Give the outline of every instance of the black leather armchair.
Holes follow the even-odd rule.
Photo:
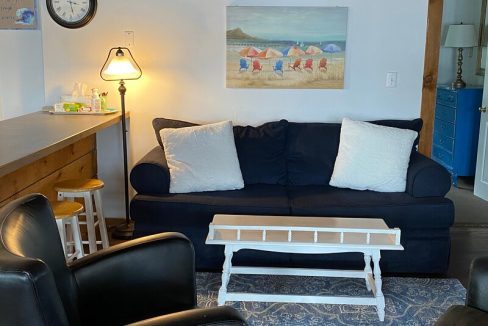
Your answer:
[[[449,308],[436,323],[437,326],[449,326],[488,325],[488,257],[480,257],[473,260],[470,269],[469,282],[467,292],[466,302],[464,306],[456,305]]]
[[[0,210],[0,325],[119,325],[137,322],[138,325],[246,325],[237,311],[230,307],[220,307],[205,309],[194,309],[196,305],[194,254],[192,243],[183,235],[176,233],[165,233],[133,240],[95,253],[67,265],[65,261],[58,232],[48,200],[43,196],[38,194],[27,196],[12,202]]]

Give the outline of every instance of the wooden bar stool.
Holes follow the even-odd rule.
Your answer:
[[[64,253],[67,261],[72,261],[75,257],[80,258],[84,256],[83,245],[82,243],[80,229],[78,221],[78,216],[83,210],[83,205],[77,202],[65,201],[58,202],[51,202],[51,205],[56,221],[61,240]],[[70,246],[74,246],[74,252],[70,254],[68,248]]]
[[[61,201],[65,199],[72,200],[75,198],[83,198],[84,200],[85,212],[80,214],[86,216],[86,222],[80,222],[80,224],[87,224],[88,241],[82,241],[82,243],[89,245],[89,252],[93,253],[97,251],[97,244],[101,244],[103,248],[108,248],[109,244],[106,225],[103,213],[102,202],[100,190],[104,187],[103,181],[96,179],[71,179],[69,180],[65,180],[55,184],[54,187],[58,194],[58,200]],[[97,225],[100,231],[101,241],[97,241],[95,229]],[[92,196],[94,199],[96,210],[94,210]]]

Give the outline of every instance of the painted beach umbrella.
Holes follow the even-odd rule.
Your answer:
[[[272,48],[266,48],[258,54],[257,58],[263,59],[267,59],[268,60],[268,64],[270,64],[270,60],[269,59],[275,58],[279,58],[283,57],[283,53],[280,51],[276,49]]]
[[[323,48],[323,50],[324,52],[331,53],[341,52],[343,50],[337,45],[332,43],[327,45]]]
[[[312,55],[321,54],[323,51],[319,48],[316,46],[310,46],[306,49],[305,53],[308,55]]]
[[[293,56],[298,57],[304,55],[305,55],[305,51],[304,51],[299,47],[295,45],[296,46],[291,46],[287,48],[282,51],[284,56],[290,57]]]
[[[257,56],[261,51],[260,49],[252,46],[248,47],[246,47],[239,51],[239,54],[243,57],[247,57],[251,58],[251,62],[252,62],[252,58]]]
[[[258,58],[265,59],[278,58],[283,57],[283,53],[280,51],[276,49],[272,48],[266,48],[266,49],[260,52],[257,56]]]

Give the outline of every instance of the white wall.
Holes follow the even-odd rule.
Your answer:
[[[0,52],[0,120],[10,118],[41,110],[44,103],[44,82],[42,40],[42,35],[40,30],[0,30],[0,44],[2,44]]]
[[[141,80],[127,82],[127,105],[131,110],[131,132],[132,162],[136,161],[151,148],[157,144],[151,126],[153,117],[166,117],[202,122],[231,119],[240,124],[259,124],[263,122],[283,118],[295,121],[339,121],[346,116],[357,119],[402,118],[408,119],[418,117],[420,113],[425,37],[427,14],[427,0],[406,1],[402,0],[308,0],[304,1],[274,0],[266,1],[267,5],[349,6],[345,90],[283,90],[225,89],[225,5],[262,5],[263,1],[201,0],[139,0],[104,0],[98,2],[98,11],[94,20],[83,29],[70,30],[59,27],[48,16],[43,1],[41,5],[43,17],[42,31],[44,39],[46,101],[53,104],[63,92],[69,92],[75,81],[85,81],[92,87],[109,90],[109,101],[112,106],[118,106],[117,83],[103,82],[98,74],[110,47],[124,45],[123,30],[135,30],[135,45],[132,50],[143,71]],[[385,88],[386,74],[389,70],[398,72],[398,88]],[[121,164],[119,159],[107,157],[111,164]]]
[[[457,73],[457,49],[453,48],[444,48],[443,46],[447,32],[448,26],[452,24],[458,24],[462,22],[465,24],[474,24],[477,32],[479,28],[479,24],[481,7],[481,0],[444,0],[443,16],[442,21],[442,36],[439,63],[438,84],[449,84],[456,79]],[[463,70],[463,80],[469,85],[483,85],[483,77],[476,75],[477,55],[477,48],[464,50]]]

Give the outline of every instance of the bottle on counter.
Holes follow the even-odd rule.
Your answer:
[[[101,101],[98,89],[94,88],[92,89],[91,102],[91,107],[92,111],[96,112],[100,112],[101,110]]]

